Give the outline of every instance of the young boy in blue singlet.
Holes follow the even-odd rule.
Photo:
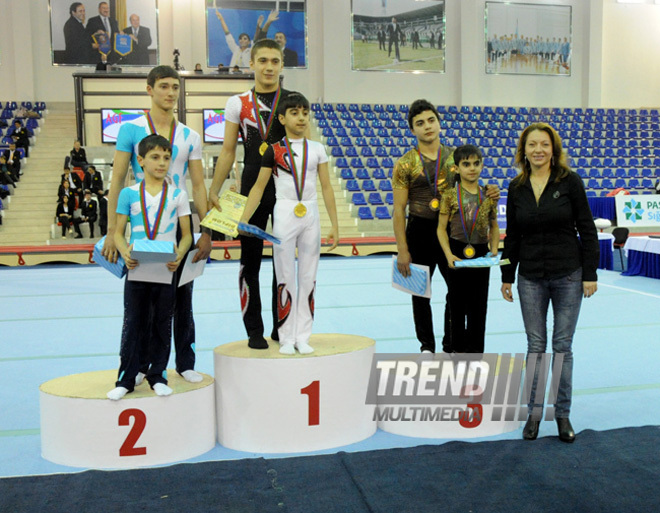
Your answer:
[[[192,236],[190,228],[190,208],[187,193],[168,182],[167,177],[171,156],[171,146],[166,138],[153,133],[140,141],[138,149],[138,161],[144,172],[144,179],[139,183],[121,190],[117,206],[117,220],[114,241],[129,270],[134,269],[139,263],[130,257],[134,241],[144,239],[173,242],[177,257],[166,264],[169,271],[175,273],[192,243]],[[145,347],[149,349],[150,363],[146,378],[156,394],[160,396],[170,395],[172,390],[167,384],[166,369],[170,351],[172,328],[172,320],[175,304],[176,283],[174,279],[168,284],[131,281],[126,278],[124,292],[124,316],[120,352],[120,365],[116,387],[107,394],[108,399],[118,400],[133,391],[140,366],[140,354]],[[125,228],[130,219],[131,229],[130,246],[125,240]],[[177,226],[180,230],[181,236],[177,247]]]

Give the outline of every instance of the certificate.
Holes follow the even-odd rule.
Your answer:
[[[233,237],[238,237],[238,223],[242,216],[247,201],[247,197],[229,190],[226,190],[219,199],[222,211],[213,208],[200,223],[203,226]]]
[[[410,269],[411,275],[407,277],[403,276],[398,269],[396,256],[393,256],[392,265],[392,286],[396,289],[407,293],[413,295],[429,298],[431,297],[430,271],[429,266],[410,263]]]
[[[138,261],[138,266],[128,272],[128,280],[157,283],[171,284],[174,273],[169,270],[166,264],[176,259],[176,254],[174,251],[174,243],[167,241],[138,240],[133,243],[133,249],[131,252],[131,258]]]

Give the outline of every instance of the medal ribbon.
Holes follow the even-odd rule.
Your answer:
[[[158,229],[160,224],[167,200],[168,185],[164,179],[162,194],[155,220],[153,230],[150,229],[147,212],[146,197],[146,189],[145,180],[143,180],[140,185],[140,197],[143,223],[148,240],[154,240],[158,232]]]
[[[438,185],[437,187],[439,171],[441,166],[442,148],[443,148],[441,143],[438,153],[435,170],[435,180],[432,186],[430,178],[427,174],[427,179],[429,183],[429,186],[433,189],[434,193],[434,198],[437,198],[437,193]],[[424,159],[421,152],[417,146],[418,155],[424,167]]]
[[[278,87],[272,105],[270,114],[269,114],[266,127],[264,131],[262,118],[258,103],[258,99],[253,87],[252,92],[252,96],[253,110],[260,135],[263,141],[266,142],[271,128],[274,121],[280,97],[281,89],[282,88]]]
[[[462,191],[462,187],[459,182],[456,186],[457,188],[457,198],[459,211],[462,225],[464,233],[468,241],[468,244],[470,244],[473,231],[476,224],[477,217],[482,203],[482,198],[481,189],[482,188],[478,187],[478,198],[479,202],[477,208],[475,212],[474,217],[470,231],[469,236],[468,234],[463,210]]]
[[[170,146],[173,147],[174,143],[175,134],[176,128],[176,120],[172,119],[170,130],[169,139]],[[147,111],[146,115],[149,127],[153,135],[154,134],[158,134],[157,130],[153,121],[149,113]]]
[[[299,202],[302,201],[303,192],[305,184],[307,172],[307,168],[308,154],[307,149],[308,147],[306,138],[303,139],[302,160],[302,170],[299,179],[297,169],[289,141],[286,136],[283,140],[291,163],[292,173],[297,196]]]

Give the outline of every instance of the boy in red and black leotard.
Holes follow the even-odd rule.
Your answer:
[[[279,101],[289,93],[280,87],[280,75],[283,65],[282,49],[275,40],[261,39],[252,47],[250,64],[255,76],[255,86],[250,90],[230,98],[225,106],[225,136],[222,149],[216,165],[215,172],[209,195],[209,202],[219,208],[218,194],[233,165],[239,132],[242,138],[245,152],[240,193],[247,196],[255,182],[260,171],[262,156],[269,144],[279,141],[285,136],[285,132],[275,113]],[[248,345],[256,349],[266,349],[268,345],[264,336],[264,326],[261,314],[261,300],[259,290],[259,274],[264,240],[252,237],[241,237],[241,265],[239,275],[239,287],[243,319],[249,340]],[[271,177],[265,190],[261,203],[250,219],[250,223],[264,229],[273,211],[275,200],[275,188]],[[273,293],[271,302],[273,315],[273,327],[272,338],[278,341],[277,329],[276,282],[273,278]]]

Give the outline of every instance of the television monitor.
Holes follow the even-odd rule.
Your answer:
[[[224,141],[225,121],[224,109],[203,109],[203,130],[204,132],[203,139],[205,143],[216,143]],[[241,140],[240,133],[239,134],[239,140]]]
[[[116,143],[119,130],[122,124],[128,122],[145,115],[150,109],[101,109],[102,135],[102,143]]]

